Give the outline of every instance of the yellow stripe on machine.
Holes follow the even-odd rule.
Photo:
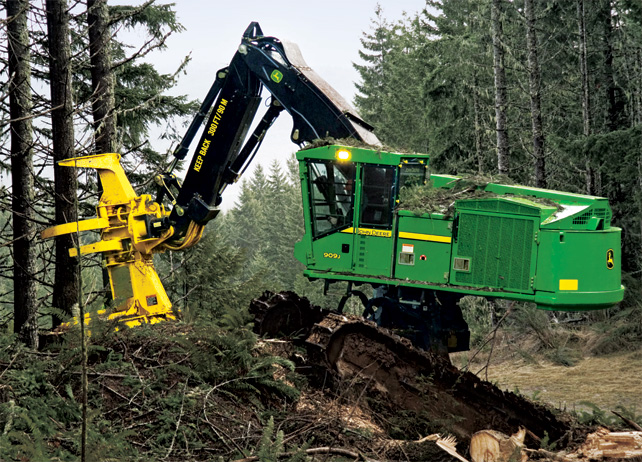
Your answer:
[[[366,228],[357,228],[357,234],[361,235],[372,236],[383,237],[390,238],[392,235],[392,231]],[[340,232],[344,233],[355,234],[355,228],[351,227],[343,230]]]
[[[399,232],[399,238],[427,241],[445,243],[452,243],[452,238],[448,236],[433,235],[416,233],[404,232]]]
[[[560,279],[559,282],[559,290],[576,291],[578,290],[578,280],[576,279]]]

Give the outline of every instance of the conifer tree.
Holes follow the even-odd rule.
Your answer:
[[[535,2],[532,0],[524,0],[528,54],[528,65],[531,121],[533,136],[533,152],[535,176],[535,183],[537,187],[546,188],[547,183],[546,179],[545,142],[542,119],[541,100],[541,80],[538,53],[538,44],[536,26]]]
[[[71,51],[70,47],[68,6],[65,0],[49,0],[46,2],[47,18],[49,62],[49,81],[51,89],[52,121],[52,139],[54,170],[54,180],[56,225],[77,221],[76,190],[76,172],[72,169],[58,165],[58,162],[75,156],[74,115],[72,92]],[[78,305],[79,275],[80,269],[76,258],[70,257],[69,250],[77,245],[78,234],[68,234],[55,238],[55,273],[53,293],[53,306],[59,311],[71,316],[74,305]],[[53,317],[54,328],[63,321],[57,313]]]
[[[389,90],[388,73],[390,69],[389,60],[392,46],[393,27],[384,17],[382,6],[378,3],[375,9],[375,16],[371,21],[371,33],[364,33],[361,42],[364,50],[359,50],[359,56],[366,64],[352,64],[359,74],[361,82],[356,84],[358,93],[355,97],[355,104],[362,117],[378,130],[389,126],[384,109],[384,101]]]
[[[497,164],[499,173],[504,174],[508,174],[510,170],[510,156],[508,136],[507,108],[508,104],[506,75],[504,58],[505,54],[503,42],[504,38],[502,20],[503,22],[503,9],[502,0],[492,0],[491,9],[492,38],[494,62],[493,66],[495,81],[494,89],[495,93],[495,114],[497,145]]]
[[[11,148],[12,196],[13,224],[13,258],[14,330],[22,341],[32,348],[38,347],[36,284],[34,276],[36,269],[35,219],[33,155],[33,140],[30,55],[29,33],[27,23],[29,4],[28,0],[11,0],[6,3],[8,51],[10,82],[8,88],[11,121],[10,126]]]

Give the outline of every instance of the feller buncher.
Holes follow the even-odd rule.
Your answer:
[[[100,241],[80,246],[80,254],[102,253],[109,275],[114,303],[108,314],[130,326],[174,319],[175,315],[152,261],[155,253],[188,249],[198,243],[205,225],[218,214],[223,190],[241,176],[256,154],[269,127],[284,109],[294,121],[290,139],[303,149],[297,152],[306,232],[295,246],[295,257],[304,264],[306,277],[331,282],[348,281],[347,293],[339,305],[339,313],[348,298],[355,295],[363,301],[366,316],[385,327],[401,328],[420,348],[453,352],[469,349],[469,331],[457,302],[465,295],[530,302],[545,310],[592,310],[610,307],[622,300],[620,260],[620,229],[611,225],[612,211],[604,198],[526,187],[489,183],[473,187],[474,195],[453,194],[450,208],[406,209],[400,195],[405,189],[423,187],[455,192],[464,179],[454,176],[429,173],[429,155],[386,152],[371,128],[337,92],[306,65],[297,45],[264,35],[255,21],[247,29],[230,64],[216,73],[216,79],[175,153],[175,158],[168,171],[155,177],[159,196],[137,195],[120,164],[118,154],[110,153],[65,160],[61,166],[97,169],[103,187],[96,218],[54,226],[41,233],[44,239],[78,231],[100,231]],[[202,126],[202,133],[182,182],[173,173]],[[264,87],[270,93],[269,106],[251,132]],[[355,287],[366,284],[375,289],[372,297]],[[356,141],[338,144],[317,142],[329,138]],[[289,316],[280,316],[283,324],[271,330],[283,328]]]

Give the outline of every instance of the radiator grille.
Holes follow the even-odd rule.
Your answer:
[[[456,283],[464,285],[479,285],[519,291],[530,291],[530,271],[534,224],[532,220],[514,217],[499,217],[477,214],[461,213],[459,221],[457,257],[471,257],[470,272],[454,271]]]
[[[604,227],[606,228],[610,227],[611,221],[611,213],[609,209],[603,208],[595,208],[584,213],[574,218],[572,222],[575,225],[586,225],[589,221],[592,216],[604,219]]]

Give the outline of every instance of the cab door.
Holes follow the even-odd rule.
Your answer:
[[[358,274],[388,277],[392,277],[393,245],[394,241],[392,232],[396,177],[397,171],[396,166],[369,164],[361,164],[357,184],[357,195],[356,199],[359,206],[356,215],[356,225],[354,231],[355,243],[353,257],[354,272]]]
[[[354,163],[348,163],[325,160],[308,160],[307,165],[308,175],[309,205],[311,221],[312,241],[312,254],[308,261],[308,268],[323,271],[352,272],[352,257],[354,246],[354,235],[351,231],[354,227],[354,188],[356,177],[356,167]]]

